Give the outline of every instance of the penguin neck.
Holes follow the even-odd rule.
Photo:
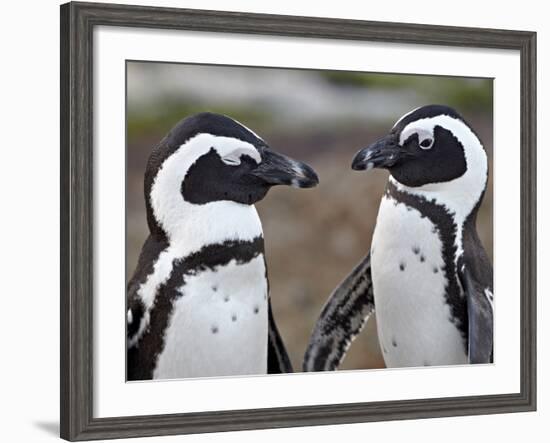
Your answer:
[[[432,183],[417,187],[410,187],[403,184],[390,175],[389,183],[402,192],[439,205],[452,216],[453,222],[456,226],[456,260],[463,252],[462,236],[465,226],[475,222],[477,211],[481,203],[487,185],[488,175],[488,164],[486,154],[478,138],[474,136],[470,143],[463,144],[467,167],[463,175],[447,182]]]
[[[471,214],[477,211],[484,192],[486,181],[486,176],[475,183],[468,182],[466,175],[447,183],[439,183],[429,184],[417,187],[411,187],[404,185],[396,180],[393,176],[389,176],[389,183],[400,191],[437,204],[441,206],[452,215],[458,225],[462,225]]]
[[[161,220],[155,220],[154,227],[150,227],[151,235],[166,241],[175,256],[183,258],[200,250],[206,246],[220,244],[229,241],[250,241],[263,236],[261,221],[254,205],[246,205],[230,201],[218,201],[197,205],[181,200],[177,207]]]
[[[449,181],[430,183],[421,186],[413,187],[404,185],[391,175],[389,181],[400,191],[431,201],[445,208],[453,217],[457,225],[462,227],[468,218],[474,217],[481,202],[488,182],[488,162],[487,155],[479,139],[468,126],[452,120],[452,133],[462,141],[463,151],[466,164],[466,168],[463,174]],[[450,125],[449,120],[446,127]]]
[[[463,232],[465,223],[465,219],[457,215],[453,210],[436,198],[427,196],[423,193],[415,192],[410,188],[397,184],[391,177],[387,184],[385,195],[395,201],[415,209],[420,213],[422,217],[427,217],[435,226],[443,243],[444,250],[443,252],[446,257],[446,261],[452,260],[455,266],[463,252]]]

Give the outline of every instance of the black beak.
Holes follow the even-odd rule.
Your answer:
[[[391,135],[388,135],[365,148],[364,148],[357,152],[352,161],[352,170],[369,170],[375,168],[383,168],[388,169],[395,165],[401,157],[402,153],[400,148],[396,141],[395,136]]]
[[[266,147],[260,150],[261,156],[261,162],[252,174],[261,179],[270,185],[288,185],[299,188],[308,188],[316,186],[319,182],[318,176],[312,168],[308,165],[276,152]]]

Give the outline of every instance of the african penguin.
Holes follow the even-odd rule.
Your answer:
[[[372,312],[376,311],[379,341],[387,367],[401,367],[493,362],[493,275],[492,266],[476,232],[476,216],[486,188],[488,176],[488,160],[480,139],[465,120],[454,110],[446,106],[431,105],[415,109],[398,120],[389,134],[357,153],[352,162],[353,170],[388,169],[390,176],[379,209],[370,252],[329,298],[314,329],[302,366],[306,371],[333,370],[339,365],[354,337],[358,334]]]
[[[146,168],[144,184],[147,218],[150,234],[142,248],[137,267],[127,287],[127,380],[134,380],[257,374],[293,371],[273,318],[270,305],[262,226],[254,204],[263,198],[272,186],[282,184],[302,188],[314,187],[319,180],[311,167],[271,150],[264,140],[243,125],[226,116],[209,113],[202,113],[181,120],[152,151]]]

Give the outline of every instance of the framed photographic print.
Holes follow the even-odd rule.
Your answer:
[[[70,2],[61,8],[61,436],[69,441],[526,411],[536,408],[535,177],[536,156],[535,33],[527,32]]]

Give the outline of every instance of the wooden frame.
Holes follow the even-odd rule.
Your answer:
[[[314,425],[525,411],[535,410],[536,406],[536,33],[528,32],[318,18],[85,3],[69,3],[61,6],[61,401],[61,437],[68,440],[82,440]],[[92,349],[93,253],[92,90],[93,28],[99,25],[224,32],[404,43],[414,43],[481,48],[513,49],[520,52],[521,62],[521,349],[521,393],[515,394],[346,404],[128,417],[94,418],[92,413],[93,395]]]

